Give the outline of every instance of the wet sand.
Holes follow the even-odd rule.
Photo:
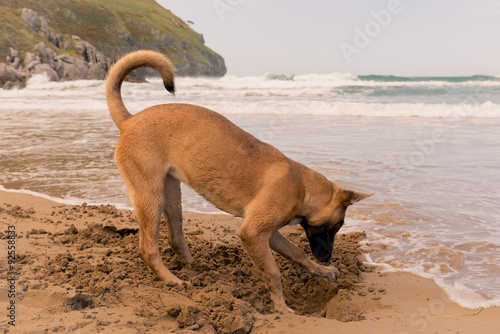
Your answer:
[[[132,212],[111,206],[65,205],[24,194],[0,192],[0,261],[2,272],[15,277],[15,298],[9,292],[10,286],[3,277],[0,289],[0,328],[7,332],[40,333],[50,332],[95,333],[326,333],[334,332],[351,333],[367,332],[374,333],[497,333],[500,323],[500,308],[491,308],[478,311],[462,308],[449,300],[433,282],[407,273],[379,273],[377,268],[366,268],[360,260],[360,241],[366,238],[362,232],[338,235],[331,263],[341,270],[341,278],[335,282],[311,275],[275,253],[275,257],[282,272],[285,298],[297,315],[284,315],[273,313],[269,292],[235,234],[241,220],[225,215],[209,215],[184,212],[185,235],[196,262],[188,267],[168,246],[164,224],[160,233],[160,250],[166,266],[180,278],[191,282],[192,287],[169,287],[155,277],[139,258],[137,251],[138,243],[137,226]],[[312,259],[305,236],[298,226],[282,228],[283,233],[302,248]],[[16,259],[13,275],[8,272],[8,247],[13,235],[8,226],[15,226],[15,243]],[[14,300],[16,327],[9,325],[8,309]]]

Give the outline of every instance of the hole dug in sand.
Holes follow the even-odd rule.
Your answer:
[[[51,286],[63,287],[71,293],[64,303],[64,308],[84,312],[97,308],[112,309],[117,313],[126,308],[133,310],[131,319],[121,320],[126,327],[134,327],[136,322],[145,321],[168,323],[175,327],[209,333],[249,333],[259,316],[273,313],[273,307],[267,287],[234,232],[238,225],[234,218],[223,216],[223,226],[219,226],[202,214],[185,225],[186,238],[195,261],[191,266],[185,264],[168,245],[165,228],[160,232],[160,251],[166,266],[178,277],[191,283],[191,287],[169,287],[155,277],[138,256],[138,242],[137,229],[119,229],[110,225],[94,224],[78,227],[72,226],[63,228],[51,238],[46,238],[61,252],[47,259],[46,255],[29,254],[29,263],[23,268],[27,278],[42,281]],[[334,283],[325,278],[314,276],[275,253],[275,258],[281,271],[284,293],[287,304],[299,314],[317,317],[326,317],[346,321],[362,320],[363,316],[359,310],[349,308],[348,297],[364,287],[360,284],[359,274],[365,270],[359,258],[359,241],[364,238],[364,233],[353,233],[346,235],[338,235],[330,265],[334,265],[341,271],[341,277]],[[289,229],[285,234],[312,258],[305,235],[298,230]],[[86,206],[84,211],[93,211],[104,216],[106,222],[124,218],[112,210],[108,211]]]

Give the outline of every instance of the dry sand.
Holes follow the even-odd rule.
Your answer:
[[[274,314],[267,288],[235,234],[241,221],[228,215],[207,215],[185,212],[185,234],[196,262],[189,267],[178,258],[167,244],[164,228],[160,236],[160,250],[167,267],[179,277],[192,283],[192,287],[170,287],[157,280],[140,259],[137,252],[138,239],[137,228],[132,212],[111,206],[65,205],[23,194],[0,192],[0,262],[2,275],[0,289],[0,329],[7,333],[66,333],[364,333],[500,333],[500,308],[490,308],[473,315],[476,311],[462,308],[450,301],[432,281],[406,273],[381,274],[374,268],[366,268],[359,259],[360,252],[359,241],[365,237],[361,232],[337,236],[332,263],[340,269],[342,277],[336,282],[313,276],[276,254],[277,261],[282,272],[285,297],[289,306],[296,310],[296,315]],[[283,228],[284,234],[310,254],[305,236],[298,226]],[[14,265],[15,275],[9,273],[8,256],[9,236],[9,226],[15,226],[16,261]],[[6,275],[15,276],[15,297],[9,295],[10,286],[5,279]],[[15,301],[15,327],[9,325],[8,308]]]

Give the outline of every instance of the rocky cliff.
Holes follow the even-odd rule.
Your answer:
[[[150,49],[162,52],[173,61],[179,76],[223,76],[227,71],[222,57],[204,45],[203,36],[192,29],[179,18],[152,0],[0,0],[0,87],[8,88],[24,86],[28,78],[36,73],[46,73],[51,80],[104,79],[108,69],[115,60],[127,52],[139,49]],[[147,71],[137,72],[138,77],[146,75]]]

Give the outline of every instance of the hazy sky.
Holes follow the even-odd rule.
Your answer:
[[[321,0],[157,0],[161,4],[184,20],[194,22],[193,29],[203,34],[207,45],[224,57],[230,75],[261,75],[267,72],[290,74],[345,72],[357,74],[385,74],[421,76],[430,75],[470,75],[475,74],[500,75],[500,0]]]

